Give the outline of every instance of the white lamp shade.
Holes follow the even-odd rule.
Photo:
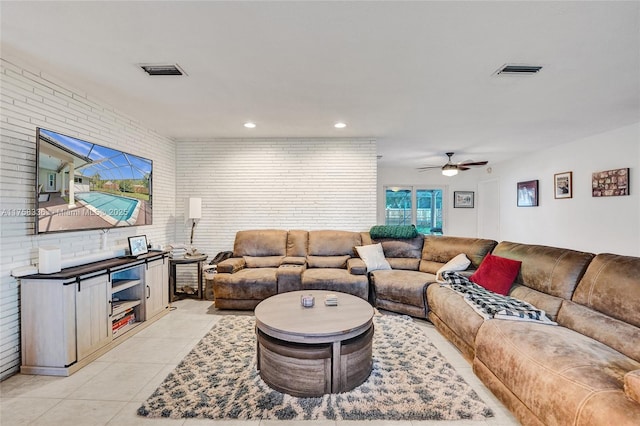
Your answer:
[[[445,176],[454,176],[458,174],[458,168],[456,165],[448,163],[449,164],[445,164],[442,168],[442,174]]]
[[[202,198],[189,198],[187,204],[187,219],[200,219],[202,216]]]

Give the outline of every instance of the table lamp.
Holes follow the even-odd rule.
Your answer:
[[[192,221],[191,233],[190,238],[190,248],[193,255],[197,251],[193,248],[193,244],[194,232],[197,220],[201,218],[202,208],[202,198],[189,198],[187,204],[187,218]]]

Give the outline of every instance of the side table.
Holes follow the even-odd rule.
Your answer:
[[[207,254],[200,254],[192,256],[186,256],[182,258],[169,258],[169,300],[172,302],[187,297],[202,299],[204,294],[203,287],[203,265],[207,258]]]

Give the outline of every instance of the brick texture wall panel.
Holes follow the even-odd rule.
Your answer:
[[[194,246],[213,257],[219,251],[232,249],[235,233],[239,230],[265,228],[294,229],[339,229],[357,231],[368,230],[376,221],[376,142],[369,139],[305,139],[284,138],[280,139],[235,139],[179,140],[177,144],[177,167],[176,232],[179,242],[189,242],[190,222],[184,217],[184,202],[189,197],[202,197],[202,217],[195,228]]]
[[[2,59],[0,63],[0,88],[1,92],[0,115],[0,177],[1,209],[35,209],[35,173],[36,127],[41,127],[148,158],[153,159],[154,169],[153,194],[153,225],[123,229],[111,229],[108,236],[108,250],[127,244],[127,236],[145,233],[150,241],[164,242],[175,240],[175,201],[176,149],[175,142],[157,134],[132,118],[46,74],[12,60]],[[101,251],[101,230],[34,235],[35,222],[33,217],[0,215],[1,238],[0,250],[0,380],[18,371],[20,362],[19,307],[19,283],[10,275],[11,269],[35,262],[37,258],[37,247],[41,245],[60,246],[64,258],[91,255]]]

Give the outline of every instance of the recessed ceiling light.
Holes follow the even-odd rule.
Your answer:
[[[244,127],[247,128],[255,128],[256,126],[256,124],[252,122],[246,122],[245,124],[244,122]]]
[[[345,128],[347,125],[345,123],[341,122],[338,122],[334,124],[334,127],[340,129]]]

